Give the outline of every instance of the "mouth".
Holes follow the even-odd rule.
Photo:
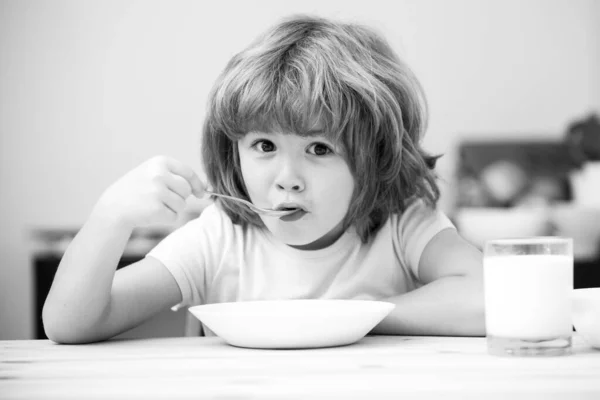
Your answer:
[[[301,205],[294,203],[281,203],[274,209],[278,210],[295,211],[290,214],[280,217],[280,220],[288,222],[296,221],[302,218],[307,212]]]
[[[286,202],[278,204],[274,209],[277,210],[284,210],[288,211],[295,210],[301,210],[306,211],[304,207],[297,203]]]

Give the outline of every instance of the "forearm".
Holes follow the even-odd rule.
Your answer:
[[[132,229],[121,224],[117,221],[92,213],[92,215],[75,237],[66,251],[61,261],[48,296],[44,305],[43,315],[44,325],[47,332],[53,332],[60,336],[66,329],[70,332],[82,332],[93,327],[108,309],[110,302],[112,284],[115,271],[131,233]]]
[[[481,277],[449,276],[432,282],[408,293],[390,298],[386,300],[396,304],[396,308],[371,332],[376,334],[417,335],[450,336],[485,336],[485,328],[483,289]]]

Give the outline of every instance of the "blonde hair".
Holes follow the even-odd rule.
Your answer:
[[[434,208],[439,198],[439,190],[433,170],[437,159],[425,153],[419,144],[427,124],[427,103],[421,86],[409,67],[398,57],[386,41],[372,29],[357,24],[341,23],[312,16],[295,16],[276,25],[243,51],[233,57],[217,80],[209,98],[202,143],[203,162],[210,183],[217,192],[248,199],[242,176],[236,142],[249,131],[282,132],[307,135],[316,122],[330,139],[343,146],[346,160],[355,179],[355,191],[344,223],[346,228],[354,224],[363,242],[367,241],[391,214],[404,211],[408,200],[418,197]],[[262,221],[252,212],[232,202],[221,202],[221,206],[234,223],[263,226]]]

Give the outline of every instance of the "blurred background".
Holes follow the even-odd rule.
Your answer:
[[[431,116],[424,144],[429,152],[444,154],[437,164],[442,186],[441,208],[448,213],[466,237],[480,248],[485,238],[508,235],[561,234],[575,237],[580,285],[592,285],[596,275],[600,196],[600,135],[597,117],[600,107],[600,0],[425,0],[403,1],[305,0],[301,2],[259,1],[67,1],[0,0],[0,340],[43,337],[40,309],[62,252],[105,188],[130,169],[156,154],[173,156],[200,172],[199,143],[206,99],[210,87],[228,59],[269,26],[291,13],[310,13],[369,24],[383,33],[420,78],[429,100]],[[173,227],[158,227],[135,234],[121,264],[139,258]],[[182,331],[184,311],[162,315],[134,334],[177,335]],[[194,216],[194,209],[180,221]]]

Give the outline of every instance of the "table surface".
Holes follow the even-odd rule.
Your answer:
[[[192,337],[116,340],[87,345],[58,345],[46,340],[0,341],[0,399],[159,399],[279,399],[335,398],[352,399],[426,399],[433,398],[456,399],[600,399],[600,351],[587,346],[580,337],[575,336],[573,354],[567,356],[538,358],[502,357],[487,355],[485,338],[382,336],[368,336],[353,345],[332,348],[301,350],[267,350],[247,349],[230,346],[217,337]]]

